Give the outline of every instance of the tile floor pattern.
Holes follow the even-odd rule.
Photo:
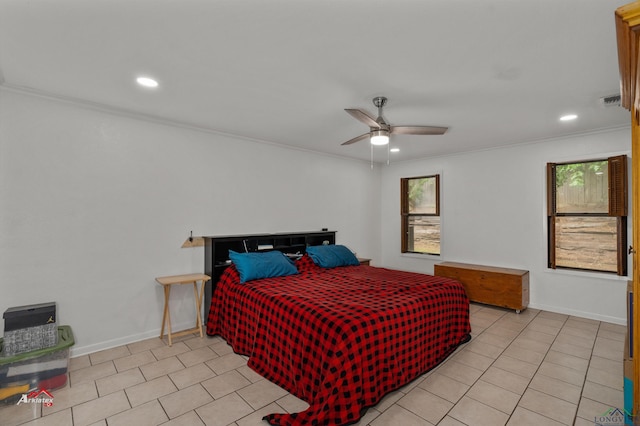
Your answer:
[[[528,308],[520,314],[498,308],[471,304],[472,341],[462,346],[442,364],[399,390],[388,395],[377,405],[369,409],[358,425],[384,426],[441,425],[518,425],[594,425],[594,417],[611,408],[623,408],[623,350],[626,327]],[[155,338],[71,359],[69,367],[69,383],[63,388],[53,391],[54,403],[52,407],[29,404],[0,407],[0,425],[202,425],[265,426],[261,416],[271,412],[296,412],[306,408],[306,403],[262,378],[247,367],[246,358],[235,354],[220,337],[199,338],[193,335],[175,341],[172,347]]]

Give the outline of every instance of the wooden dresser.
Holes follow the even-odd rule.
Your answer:
[[[479,265],[451,262],[445,262],[434,265],[434,275],[456,279],[463,284],[470,300],[476,302],[514,309],[518,313],[527,307],[529,302],[529,271],[514,269]]]

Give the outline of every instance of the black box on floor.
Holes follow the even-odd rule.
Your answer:
[[[54,302],[45,303],[13,307],[6,310],[3,315],[4,321],[4,332],[20,329],[56,323],[56,303]]]

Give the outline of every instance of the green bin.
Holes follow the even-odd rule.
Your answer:
[[[46,391],[64,386],[67,381],[70,348],[75,343],[73,334],[70,325],[58,326],[58,344],[52,347],[40,349],[11,356],[0,356],[0,403],[13,403],[23,394],[33,391]],[[4,339],[0,339],[0,352],[1,354]]]

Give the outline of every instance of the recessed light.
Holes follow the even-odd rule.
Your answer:
[[[575,114],[566,114],[568,115],[561,116],[560,119],[562,121],[569,121],[577,119],[578,116]]]
[[[138,77],[136,80],[137,83],[143,87],[154,88],[158,87],[158,82],[155,80],[151,78],[147,77]]]
[[[390,152],[395,152],[393,153],[398,152],[401,150],[398,148],[390,148]]]

